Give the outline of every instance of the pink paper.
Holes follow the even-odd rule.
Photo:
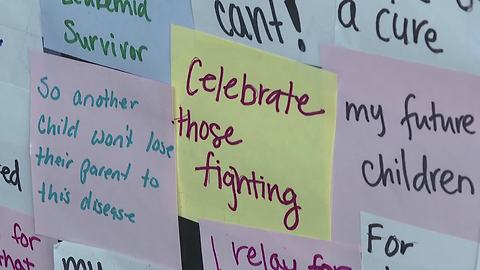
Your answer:
[[[479,136],[480,98],[480,77],[463,74],[418,64],[410,63],[334,48],[327,48],[323,51],[326,57],[325,68],[338,73],[339,84],[338,109],[334,166],[333,199],[333,240],[360,244],[360,212],[364,211],[412,225],[474,241],[479,240],[480,216],[477,211],[480,207],[480,168],[479,164],[480,150]],[[353,103],[360,113],[357,122]],[[347,120],[348,107],[351,114]],[[417,118],[422,127],[418,129]],[[365,110],[359,109],[363,103]],[[369,117],[367,123],[365,111]]]
[[[361,270],[360,249],[327,241],[318,240],[250,228],[207,221],[200,221],[201,240],[204,269],[246,270],[253,269],[273,270],[278,269],[290,269],[321,270],[326,269],[349,270]]]
[[[172,120],[172,92],[169,87],[153,81],[97,66],[39,53],[30,53],[31,73],[31,143],[30,147],[36,233],[119,252],[180,270],[180,255],[176,198],[174,135]],[[54,136],[54,128],[48,131],[49,118],[51,124],[60,125]],[[52,161],[46,157],[47,151],[54,156]]]
[[[0,269],[28,269],[32,270],[36,269],[40,270],[49,269],[53,269],[53,246],[57,241],[52,239],[35,235],[33,217],[28,216],[0,206]]]

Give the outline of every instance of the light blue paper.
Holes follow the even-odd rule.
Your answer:
[[[13,1],[9,0],[0,0],[0,25],[9,27],[18,31],[26,32],[36,36],[41,37],[40,11],[39,0],[17,0]]]
[[[42,49],[42,43],[40,23],[40,10],[38,0],[20,0],[16,1],[0,0],[0,81],[16,85],[22,88],[28,88],[29,82],[28,53],[28,49]]]
[[[320,66],[320,46],[325,45],[332,45],[334,41],[335,9],[335,2],[331,0],[326,1],[310,0],[295,1],[259,0],[192,0],[192,7],[196,29],[227,39],[283,56],[311,65]],[[300,27],[296,29],[286,3],[296,7]],[[250,37],[242,34],[240,18],[244,21],[246,31]],[[300,48],[300,39],[305,46],[303,52]],[[258,25],[258,37],[254,31]],[[281,23],[278,28],[273,25]],[[267,28],[264,23],[263,18],[264,16]]]
[[[416,227],[366,213],[362,211],[361,216],[361,227],[362,261],[363,269],[374,270],[384,270],[387,265],[390,270],[403,270],[407,269],[424,270],[449,270],[453,269],[472,270],[476,269],[476,265],[478,250],[478,243]],[[382,224],[383,228],[371,226],[371,252],[368,251],[369,237],[369,224]],[[387,256],[385,249],[386,245],[390,253],[391,257]],[[402,239],[404,242],[404,252],[402,255]],[[381,237],[381,239],[374,239],[375,235]],[[408,247],[408,243],[413,243],[413,246]],[[399,248],[395,254],[396,247]],[[448,219],[448,214],[444,217]]]
[[[54,250],[54,270],[75,269],[89,269],[122,270],[174,270],[168,267],[155,265],[116,253],[97,248],[64,241],[64,242],[55,245]],[[89,268],[89,262],[94,268]],[[87,268],[82,268],[84,264]],[[101,268],[97,266],[100,264]]]
[[[176,24],[192,28],[193,24],[190,1],[186,0],[136,0],[137,5],[147,3],[148,20],[145,16],[130,15],[128,6],[124,14],[120,5],[119,12],[110,12],[105,9],[85,5],[85,3],[95,5],[97,1],[74,1],[70,0],[62,1],[41,0],[42,23],[45,47],[92,62],[138,75],[144,77],[161,81],[166,83],[170,83],[170,24]],[[97,36],[94,46],[94,50],[83,49],[71,29],[82,37],[87,36]],[[108,1],[112,10],[116,1]],[[112,51],[112,40],[115,45],[115,57]],[[125,0],[119,2],[125,2],[133,4],[134,0]],[[100,43],[102,37],[105,53]],[[128,47],[124,46],[124,42],[128,42]],[[121,45],[125,49],[122,54]],[[129,45],[133,45],[135,49],[131,49]],[[140,49],[145,45],[148,49]],[[106,1],[100,1],[103,5]],[[68,43],[66,39],[73,43]]]
[[[445,68],[476,74],[480,74],[480,28],[480,2],[460,0],[434,1],[425,2],[420,0],[387,1],[349,0],[337,0],[336,43],[341,46],[352,49]],[[407,20],[408,45],[394,37],[392,26],[395,14],[397,14],[397,34],[402,35],[404,19]],[[382,41],[377,35],[377,17],[379,17],[379,32],[382,38],[390,38],[389,42]],[[430,45],[436,53],[429,49],[425,42],[426,33],[428,39],[436,39]],[[465,12],[461,7],[469,3],[473,2],[473,8]],[[413,18],[416,22],[415,28],[420,29],[415,42]],[[354,25],[352,19],[351,13],[356,14]],[[338,13],[342,14],[340,19]]]
[[[25,89],[29,87],[29,75],[28,52],[29,49],[35,49],[42,50],[42,41],[41,37],[0,25],[0,38],[2,41],[0,48],[0,81],[16,85]]]
[[[2,126],[0,134],[0,161],[1,171],[5,165],[12,171],[15,167],[15,160],[18,160],[19,170],[19,175],[21,191],[15,186],[6,182],[2,176],[0,176],[0,205],[23,213],[33,217],[32,192],[30,170],[29,147],[29,92],[26,90],[13,85],[0,82],[0,92],[3,96],[0,100],[0,122]],[[7,177],[8,181],[11,178]]]

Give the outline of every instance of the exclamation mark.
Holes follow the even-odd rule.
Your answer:
[[[285,0],[284,2],[286,6],[294,26],[297,32],[301,33],[301,25],[297,6],[295,0]],[[306,49],[304,41],[302,39],[298,39],[298,46],[300,50],[300,51],[305,52]]]

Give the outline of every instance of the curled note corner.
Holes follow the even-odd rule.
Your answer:
[[[56,243],[54,246],[54,250],[58,250],[60,247],[62,243],[63,242],[58,242],[60,243]]]

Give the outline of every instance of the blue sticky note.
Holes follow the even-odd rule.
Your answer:
[[[26,89],[20,88],[11,84],[0,82],[0,91],[2,94],[0,101],[0,120],[2,133],[0,131],[0,171],[2,175],[0,177],[0,206],[12,209],[28,215],[33,216],[32,188],[30,170],[29,147],[29,93]]]
[[[61,1],[41,0],[42,26],[46,48],[77,57],[81,59],[166,83],[170,83],[170,24],[176,24],[188,27],[193,27],[193,21],[190,0],[143,0],[105,1],[97,5],[98,1],[79,1],[67,0]]]
[[[448,270],[453,269],[472,270],[476,269],[476,263],[478,251],[478,243],[473,241],[463,239],[394,221],[363,212],[361,214],[361,228],[362,262],[363,269],[376,270],[403,270],[407,269],[424,270]]]

